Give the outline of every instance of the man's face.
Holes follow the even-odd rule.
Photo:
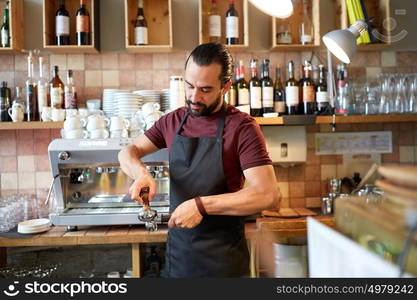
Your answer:
[[[195,63],[192,58],[189,59],[185,72],[185,86],[186,102],[190,113],[194,116],[207,116],[218,109],[221,106],[224,89],[222,89],[219,77],[221,73],[221,65],[217,63],[214,63],[207,66],[200,66]]]

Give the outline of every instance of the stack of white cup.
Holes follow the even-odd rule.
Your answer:
[[[88,116],[87,121],[86,128],[88,131],[88,137],[92,139],[105,139],[109,137],[109,131],[105,129],[109,124],[110,120],[102,115],[100,114],[93,114]]]
[[[110,138],[127,138],[128,136],[128,129],[130,126],[131,122],[127,119],[126,119],[122,116],[112,116],[110,120]]]
[[[80,117],[76,115],[74,116],[67,117],[64,123],[64,127],[61,131],[61,136],[65,139],[76,139],[87,138],[88,136],[88,132],[82,129],[85,127],[86,123],[86,119]]]
[[[159,112],[160,106],[160,104],[155,102],[152,103],[150,102],[143,104],[142,109],[141,107],[142,116],[146,124],[146,130],[152,127],[157,120],[162,116],[162,112],[160,110]]]

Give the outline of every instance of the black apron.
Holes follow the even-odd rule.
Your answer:
[[[168,233],[166,260],[166,277],[241,277],[249,274],[249,256],[244,231],[244,217],[236,216],[212,215],[205,215],[198,226],[191,229],[171,228]],[[174,211],[178,205],[187,200],[192,199],[197,196],[205,196],[229,193],[223,169],[222,150],[223,143],[222,139],[226,112],[226,107],[223,107],[218,121],[216,137],[200,137],[192,138],[180,136],[180,133],[189,113],[184,116],[178,128],[169,153],[170,181],[170,214]]]

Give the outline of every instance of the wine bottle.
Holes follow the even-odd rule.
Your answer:
[[[0,46],[4,48],[6,47],[10,47],[10,36],[9,17],[9,1],[7,1],[4,9],[3,16],[3,21],[0,32],[1,34],[1,42]]]
[[[234,79],[230,89],[229,90],[224,96],[225,101],[229,104],[233,106],[237,106],[238,101],[237,100],[237,83],[239,76],[238,67],[234,67]]]
[[[263,113],[269,113],[274,112],[274,90],[273,86],[274,86],[272,79],[270,78],[269,65],[270,62],[268,58],[263,60],[262,68],[263,70],[261,83],[262,87],[262,99]]]
[[[286,113],[285,96],[285,92],[282,84],[281,77],[281,69],[277,67],[276,70],[276,75],[274,87],[274,111],[276,112],[280,115],[285,115]]]
[[[147,23],[146,19],[144,15],[144,9],[143,0],[138,0],[138,11],[136,20],[135,25],[135,45],[147,45],[148,43],[148,30]]]
[[[319,82],[316,88],[316,99],[318,107],[318,110],[319,114],[323,115],[324,114],[328,114],[329,110],[329,98],[327,86],[327,82],[326,71],[323,65],[319,65]]]
[[[56,108],[64,108],[64,85],[60,78],[59,77],[59,70],[58,66],[54,66],[53,73],[53,77],[49,84],[50,88],[51,106],[51,107]]]
[[[41,55],[39,58],[39,78],[37,86],[38,109],[39,114],[40,113],[42,112],[42,107],[46,106],[50,106],[49,84],[45,76],[44,71],[44,59]]]
[[[291,115],[295,115],[298,114],[299,96],[299,88],[298,83],[294,76],[294,62],[290,61],[288,65],[288,71],[289,77],[287,81],[286,82],[285,94],[286,98],[287,114]]]
[[[77,12],[76,15],[76,36],[77,44],[78,46],[85,45],[90,45],[90,16],[88,11],[86,7],[86,0],[80,0],[80,7]]]
[[[69,14],[65,7],[65,0],[60,0],[60,6],[56,13],[56,18],[55,16],[56,24],[56,29],[55,27],[56,33],[56,44],[59,46],[65,45],[69,45],[70,43],[70,21]]]
[[[67,84],[65,85],[64,92],[64,97],[65,109],[77,109],[77,97],[76,88],[73,81],[73,71],[68,69],[67,74]]]
[[[226,44],[231,45],[240,43],[239,42],[239,19],[237,10],[235,8],[235,0],[229,0],[229,8],[226,14]]]
[[[28,121],[39,121],[39,113],[37,100],[37,96],[36,83],[33,76],[34,72],[34,70],[33,57],[31,53],[29,53],[28,58],[28,77],[26,81],[26,103],[25,120]]]
[[[250,114],[251,116],[260,117],[262,116],[262,87],[261,82],[258,77],[257,74],[257,59],[252,59],[251,62],[251,78],[249,82],[250,102]]]
[[[312,44],[313,40],[313,24],[310,18],[308,11],[308,0],[303,0],[303,10],[302,21],[300,25],[300,41],[302,45],[311,44]]]
[[[312,68],[311,64],[309,61],[305,61],[303,68],[304,71],[303,78],[299,83],[301,91],[302,96],[301,101],[302,99],[303,114],[307,115],[314,114],[316,110],[315,96],[315,87],[314,82],[311,78],[311,74]]]
[[[212,0],[211,2],[211,6],[210,10],[208,14],[208,26],[209,38],[209,42],[214,42],[219,43],[221,39],[221,16],[220,16],[217,4],[217,0]]]
[[[240,106],[245,105],[249,105],[249,98],[250,100],[249,93],[249,87],[244,75],[245,71],[242,60],[239,63],[239,79],[237,83],[238,99],[238,105]]]
[[[1,85],[0,92],[0,122],[5,122],[12,121],[10,115],[8,114],[8,110],[11,106],[10,104],[11,92],[9,88],[7,86],[7,82],[3,81]]]

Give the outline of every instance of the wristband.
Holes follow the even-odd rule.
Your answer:
[[[200,214],[203,216],[207,215],[207,213],[205,209],[200,196],[197,196],[194,198],[198,209]]]

